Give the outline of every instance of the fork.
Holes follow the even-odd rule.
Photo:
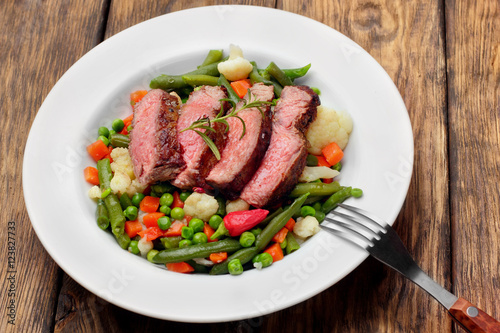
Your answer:
[[[397,234],[391,226],[382,220],[359,208],[344,204],[337,205],[344,209],[346,214],[333,209],[325,218],[326,225],[320,224],[321,228],[366,250],[374,257],[397,271],[422,288],[446,308],[451,316],[466,330],[470,332],[491,332],[500,333],[500,323],[496,320],[463,298],[459,298],[448,291],[434,281],[418,266],[410,255]]]

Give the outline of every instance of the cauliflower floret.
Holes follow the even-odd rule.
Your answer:
[[[119,171],[128,175],[131,180],[135,179],[135,175],[133,170],[133,166],[129,152],[127,148],[116,147],[112,151],[110,155],[113,160],[111,164],[111,168],[113,172]]]
[[[142,193],[146,189],[147,185],[140,183],[137,179],[133,179],[131,182],[130,186],[127,187],[126,192],[130,197],[137,193]]]
[[[339,171],[335,170],[332,169],[325,166],[311,167],[305,166],[304,170],[299,179],[299,182],[311,182],[321,178],[324,178],[328,179],[333,178],[339,175]]]
[[[212,196],[202,193],[193,192],[186,200],[184,203],[184,210],[185,214],[195,218],[198,218],[204,221],[208,221],[217,211],[219,207],[217,200]]]
[[[293,229],[294,234],[302,238],[306,238],[311,236],[317,233],[320,229],[318,220],[315,217],[311,216],[307,216],[304,218],[298,218],[296,223]]]
[[[218,68],[219,72],[225,76],[229,81],[234,81],[247,78],[253,67],[251,63],[247,59],[243,58],[243,53],[240,47],[230,44],[230,54],[228,60],[225,61],[218,64]]]
[[[146,257],[148,252],[152,249],[153,249],[153,242],[151,241],[146,240],[145,236],[144,238],[141,238],[138,242],[138,248],[142,257]]]
[[[88,190],[88,196],[92,199],[100,199],[102,194],[99,186],[94,186]]]
[[[312,146],[308,148],[308,152],[315,155],[320,155],[322,149],[332,142],[336,142],[342,150],[345,148],[348,142],[350,133],[352,132],[353,124],[351,117],[346,111],[335,111],[334,109],[321,106],[317,107],[317,116],[314,122],[311,123],[306,134],[307,139]]]
[[[124,173],[120,171],[115,171],[113,178],[112,178],[110,183],[110,187],[113,192],[117,194],[121,194],[127,192],[127,188],[131,185],[131,180],[128,174]]]
[[[240,211],[249,210],[250,206],[247,202],[240,198],[233,201],[228,201],[226,204],[226,213],[234,212],[236,211]]]

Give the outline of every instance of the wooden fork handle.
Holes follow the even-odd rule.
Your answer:
[[[500,322],[499,322],[463,298],[459,298],[455,303],[449,310],[449,312],[453,318],[467,330],[473,333],[485,332],[492,333],[500,333]]]

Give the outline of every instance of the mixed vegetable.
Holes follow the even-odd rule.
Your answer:
[[[183,191],[165,181],[147,186],[136,181],[128,149],[133,115],[113,121],[110,128],[100,127],[97,132],[97,140],[86,148],[96,163],[96,167],[90,166],[84,169],[84,176],[87,182],[94,186],[89,190],[89,197],[96,201],[96,219],[98,227],[104,230],[110,230],[121,247],[136,255],[141,255],[152,263],[165,264],[168,270],[182,273],[201,272],[215,275],[228,273],[237,275],[250,268],[262,269],[299,249],[302,242],[319,231],[319,225],[328,213],[340,203],[350,197],[360,197],[363,192],[359,189],[341,186],[334,178],[340,173],[344,149],[352,128],[352,122],[347,114],[320,106],[316,121],[311,124],[307,137],[311,144],[306,168],[289,196],[281,206],[271,210],[253,208],[241,199],[227,201],[220,195],[211,195],[201,188],[194,188],[190,191]],[[229,58],[223,58],[223,50],[211,50],[197,69],[184,75],[162,75],[152,80],[150,86],[175,93],[185,100],[193,89],[202,85],[222,85],[226,87],[230,99],[236,103],[247,94],[248,89],[256,82],[273,85],[276,98],[279,98],[283,86],[290,85],[308,72],[310,65],[295,69],[280,69],[273,61],[264,69],[259,69],[256,63],[246,60],[239,48],[232,46]],[[148,92],[144,90],[131,93],[131,105],[137,104]],[[322,126],[330,127],[328,131],[320,130]]]

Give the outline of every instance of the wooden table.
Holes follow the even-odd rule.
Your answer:
[[[107,0],[28,1],[5,0],[0,2],[0,122],[4,129],[0,132],[1,218],[1,274],[0,331],[41,332],[51,331],[106,332],[167,330],[186,332],[194,329],[235,332],[275,331],[298,332],[441,332],[460,331],[437,302],[399,275],[372,259],[368,259],[344,279],[324,292],[298,305],[264,317],[219,324],[188,324],[156,320],[123,310],[102,300],[81,287],[61,270],[42,247],[33,230],[24,205],[21,178],[23,151],[29,129],[39,107],[54,84],[71,65],[100,42],[126,28],[153,17],[187,8],[218,4],[248,4],[278,8],[310,17],[326,24],[348,36],[370,53],[388,72],[405,101],[411,119],[415,144],[415,164],[407,200],[394,226],[422,268],[457,295],[468,299],[496,318],[500,318],[500,148],[500,2],[496,0],[389,1],[385,0],[248,0],[232,1],[200,0],[179,1]],[[8,232],[15,228],[15,280],[8,280]],[[9,290],[15,286],[15,326],[9,323]]]

